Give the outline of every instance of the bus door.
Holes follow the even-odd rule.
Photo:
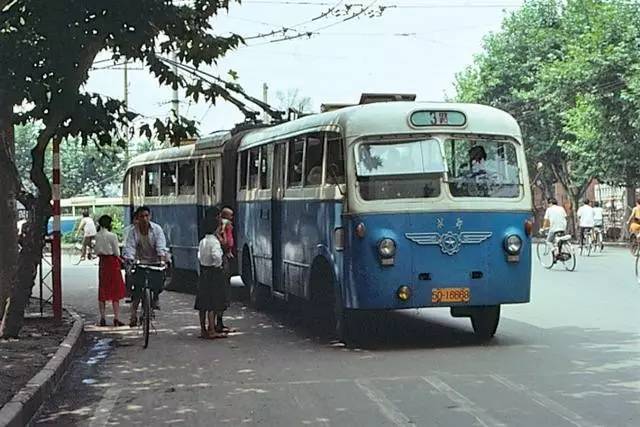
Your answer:
[[[284,212],[283,205],[283,201],[285,189],[285,176],[287,143],[279,143],[274,146],[273,168],[272,203],[271,214],[272,212],[271,231],[272,253],[273,279],[273,290],[282,293],[286,291],[285,285],[282,254],[283,254],[283,240],[282,236],[286,226],[283,222]]]

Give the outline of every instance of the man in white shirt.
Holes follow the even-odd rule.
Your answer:
[[[556,234],[565,232],[567,225],[567,215],[565,209],[559,206],[555,198],[549,198],[548,201],[549,205],[544,216],[544,228],[548,228],[547,241],[553,243],[555,239]]]
[[[82,231],[83,235],[82,246],[81,252],[81,256],[80,261],[84,260],[87,255],[87,250],[92,244],[92,242],[95,237],[97,233],[97,229],[94,221],[89,215],[88,211],[83,211],[83,217],[78,227],[77,235],[79,236]],[[92,257],[91,251],[89,251],[88,258],[91,259]]]
[[[594,215],[594,227],[598,227],[602,228],[603,226],[603,208],[601,207],[599,202],[595,202],[594,205],[593,209]]]
[[[584,239],[585,234],[590,232],[594,226],[595,219],[594,210],[591,206],[589,200],[584,200],[583,205],[578,209],[577,214],[579,223],[580,233],[580,244],[582,248]]]

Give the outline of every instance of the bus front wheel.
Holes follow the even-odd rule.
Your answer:
[[[476,336],[483,340],[489,340],[495,335],[498,325],[500,317],[500,305],[495,306],[476,307],[471,314],[471,322]]]

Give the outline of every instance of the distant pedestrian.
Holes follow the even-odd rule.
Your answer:
[[[117,236],[111,232],[112,228],[112,219],[109,215],[104,215],[99,218],[99,230],[96,235],[95,240],[95,252],[99,259],[99,288],[98,295],[100,315],[99,326],[106,326],[105,313],[107,301],[111,301],[114,314],[114,327],[125,326],[119,319],[120,310],[119,301],[125,297],[126,291],[121,269],[120,251]]]
[[[223,249],[217,233],[220,227],[220,219],[216,212],[215,216],[205,216],[202,226],[203,238],[199,241],[198,256],[200,271],[198,281],[198,288],[194,306],[199,312],[201,331],[200,338],[209,339],[226,338],[227,334],[215,331],[214,319],[225,310],[225,275],[223,269]]]
[[[223,261],[223,267],[225,275],[225,310],[230,306],[230,293],[231,263],[235,256],[235,244],[233,228],[233,223],[234,211],[229,207],[224,207],[221,212],[221,228],[220,233],[222,240],[221,239],[224,254]],[[217,314],[215,328],[216,332],[235,332],[235,330],[224,325],[222,313]]]
[[[90,261],[92,257],[91,248],[92,244],[97,232],[96,227],[94,220],[90,217],[88,211],[83,211],[83,217],[80,222],[78,228],[77,233],[78,237],[82,232],[83,237],[82,240],[82,244],[80,261],[84,260],[87,256]]]
[[[590,204],[590,200],[584,200],[583,205],[578,209],[577,214],[579,222],[580,234],[580,246],[583,246],[585,234],[590,233],[594,226],[595,218],[594,211]]]

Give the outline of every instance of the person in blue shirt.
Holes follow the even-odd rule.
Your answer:
[[[169,262],[169,255],[166,243],[166,238],[161,226],[151,221],[151,212],[148,207],[142,206],[135,211],[134,218],[135,218],[134,225],[128,232],[125,239],[125,245],[123,249],[123,257],[129,265],[137,261],[143,263],[152,264]],[[132,306],[130,324],[131,328],[137,326],[137,309],[140,301],[141,285],[134,275],[131,280]],[[155,281],[151,284],[153,296],[153,305],[155,309],[159,309],[158,297],[162,290],[163,283],[160,281]]]

